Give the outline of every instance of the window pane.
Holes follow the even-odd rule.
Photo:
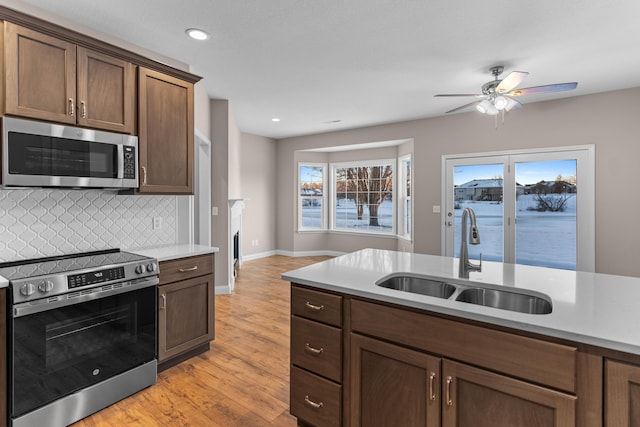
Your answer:
[[[300,196],[322,196],[323,192],[323,168],[320,166],[300,166]]]
[[[339,167],[335,169],[336,197],[335,221],[334,225],[335,229],[342,229],[383,232],[388,233],[393,232],[393,170],[391,165],[369,166],[361,166],[355,165],[351,167]],[[346,192],[341,191],[346,188]]]
[[[323,228],[323,219],[322,198],[314,197],[303,197],[301,205],[302,215],[302,227],[307,228]]]
[[[461,217],[465,208],[472,208],[475,213],[481,241],[481,245],[468,245],[469,258],[474,259],[479,259],[480,252],[485,260],[502,262],[503,258],[503,207],[502,203],[503,195],[503,164],[487,164],[485,165],[470,165],[454,167],[454,256],[458,257],[460,253],[461,235]]]
[[[516,262],[522,264],[576,270],[576,240],[577,160],[554,160],[552,161],[526,162],[516,163],[516,200]]]

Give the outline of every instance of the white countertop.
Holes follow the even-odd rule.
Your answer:
[[[219,251],[219,248],[204,245],[190,244],[181,244],[179,245],[172,245],[155,247],[138,249],[128,249],[127,251],[155,258],[159,261],[165,261],[169,260],[214,253]]]
[[[283,273],[282,279],[319,288],[459,317],[531,332],[640,355],[640,278],[572,271],[483,261],[482,272],[471,272],[468,280],[458,278],[458,260],[455,258],[371,249],[365,249],[299,269]],[[482,286],[514,290],[522,289],[545,294],[551,298],[553,306],[552,313],[533,315],[482,306],[379,287],[375,282],[390,274],[399,272],[438,277],[455,284],[472,285],[476,282]]]

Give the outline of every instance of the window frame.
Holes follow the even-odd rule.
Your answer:
[[[467,162],[474,163],[480,160],[495,161],[504,165],[504,194],[515,194],[515,180],[512,176],[515,172],[513,165],[519,162],[548,160],[567,158],[576,159],[578,172],[580,177],[576,236],[580,243],[576,244],[576,271],[586,271],[593,272],[595,268],[595,145],[585,145],[552,147],[491,152],[448,155],[443,155],[441,159],[441,201],[443,208],[441,212],[441,255],[457,257],[453,252],[453,245],[448,242],[450,230],[449,206],[453,206],[453,193],[448,190],[453,187],[453,178],[450,173],[449,166],[450,162],[461,163]],[[504,222],[505,226],[504,230],[503,263],[514,263],[515,221],[511,221],[515,216],[514,207],[505,203]]]
[[[413,188],[413,167],[412,154],[409,154],[398,157],[398,175],[396,190],[397,197],[398,221],[397,220],[398,229],[397,233],[398,237],[407,240],[412,241],[413,231],[411,226],[413,215],[413,204],[412,200]],[[408,181],[409,193],[407,196],[405,185]],[[406,164],[409,163],[409,172],[408,177],[406,171]],[[409,212],[407,212],[407,203],[410,203],[410,207]]]
[[[327,163],[309,162],[298,162],[297,173],[297,185],[296,189],[297,197],[297,228],[298,232],[325,232],[327,229],[327,221],[328,211],[327,207],[328,197],[327,195],[328,191],[328,177],[327,173],[328,167]],[[302,181],[301,167],[309,167],[314,168],[318,167],[322,168],[322,181],[323,189],[322,196],[318,197],[322,202],[321,213],[322,225],[319,227],[305,227],[302,220],[303,216],[303,200],[308,199],[313,199],[313,196],[305,196],[301,195]]]

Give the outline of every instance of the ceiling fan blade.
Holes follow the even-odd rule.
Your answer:
[[[434,97],[480,97],[485,96],[482,94],[436,94],[438,95],[434,95]]]
[[[474,101],[470,103],[469,103],[453,109],[445,112],[445,114],[455,112],[469,107],[474,106],[480,103],[482,101]]]
[[[510,91],[520,84],[528,75],[528,72],[517,71],[513,71],[506,76],[498,85],[495,89],[495,93],[503,94]]]
[[[511,91],[505,94],[511,96],[520,96],[529,94],[540,93],[545,93],[563,91],[572,90],[576,88],[578,83],[576,82],[571,82],[567,83],[564,83],[547,85],[517,89]]]

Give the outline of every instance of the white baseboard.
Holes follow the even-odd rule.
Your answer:
[[[332,251],[328,250],[314,251],[297,251],[293,252],[289,251],[277,250],[276,253],[278,255],[293,257],[321,256],[340,256],[345,254],[347,252]]]
[[[242,261],[244,262],[267,257],[272,256],[277,254],[277,251],[273,250],[273,251],[262,252],[260,253],[248,255],[243,255],[242,257]]]
[[[216,295],[221,294],[231,294],[231,286],[227,284],[228,285],[215,285],[214,288],[214,292]]]

